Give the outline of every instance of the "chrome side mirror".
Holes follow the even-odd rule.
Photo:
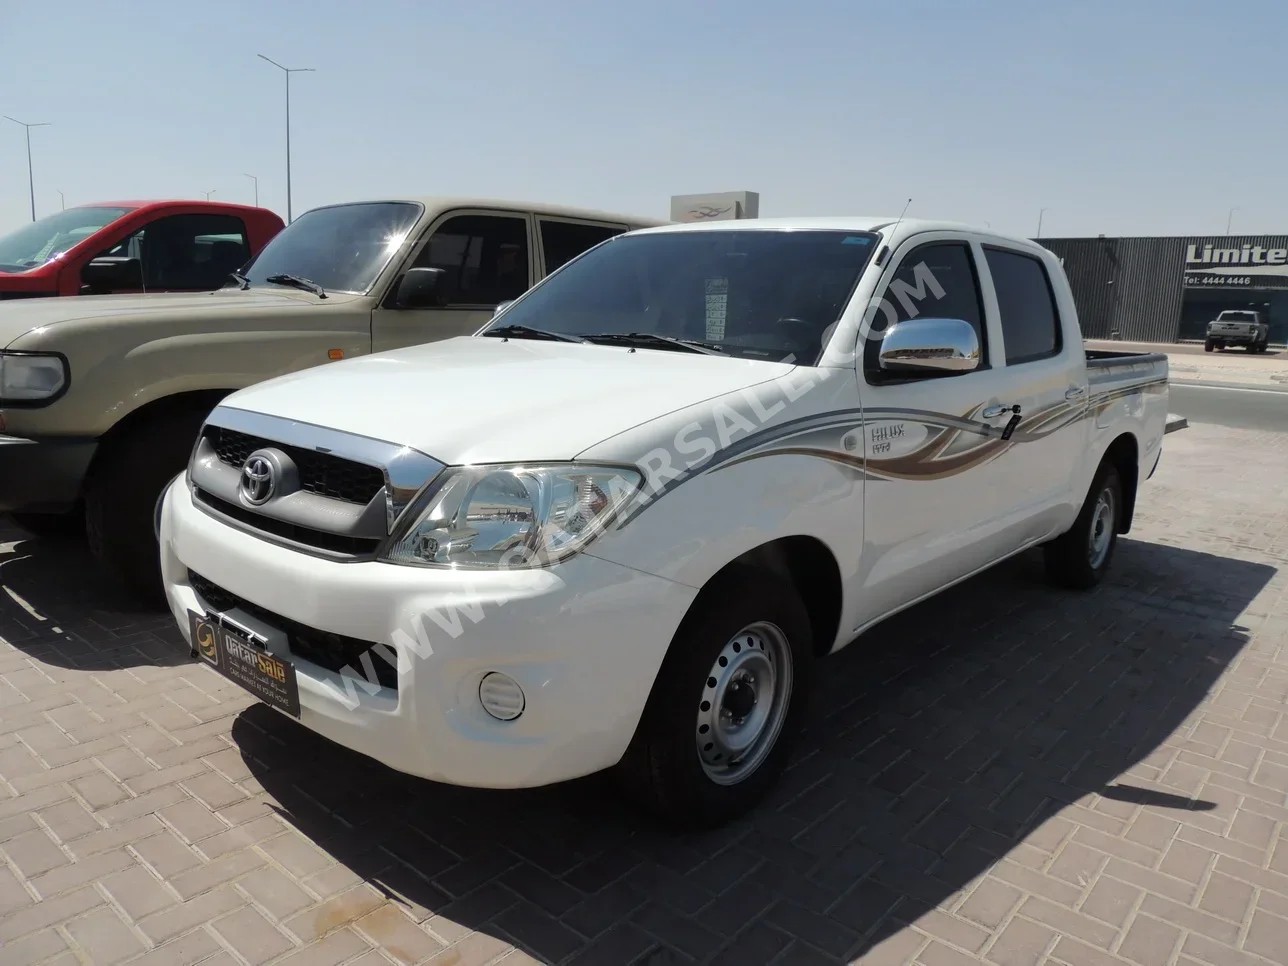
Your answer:
[[[893,373],[936,375],[960,374],[977,370],[981,361],[979,340],[973,326],[961,319],[923,318],[896,323],[887,330],[880,343],[879,366],[882,371]]]

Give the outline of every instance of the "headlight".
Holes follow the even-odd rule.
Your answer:
[[[571,464],[537,465],[522,464],[469,467],[449,470],[430,493],[426,503],[384,558],[389,562],[451,568],[512,568],[549,566],[585,549],[639,489],[641,474],[628,468]]]
[[[67,365],[60,355],[0,351],[0,403],[16,404],[35,403],[55,398],[63,392],[68,382]]]

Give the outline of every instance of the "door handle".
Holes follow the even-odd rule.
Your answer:
[[[1085,387],[1075,386],[1068,389],[1065,394],[1066,401],[1081,397],[1086,393]]]
[[[996,418],[1009,413],[1013,411],[1013,407],[1006,405],[995,405],[983,409],[981,415],[986,419]]]

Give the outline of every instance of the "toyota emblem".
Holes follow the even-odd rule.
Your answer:
[[[263,455],[252,454],[243,465],[239,483],[240,496],[250,505],[259,506],[267,502],[272,496],[276,487],[275,470],[271,461]]]

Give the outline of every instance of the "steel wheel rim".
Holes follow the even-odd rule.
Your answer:
[[[704,772],[714,783],[727,786],[736,784],[751,776],[771,753],[785,720],[792,696],[793,670],[790,645],[784,631],[770,622],[754,622],[733,635],[720,652],[705,678],[699,703],[695,734],[698,756]]]
[[[1115,498],[1112,488],[1106,487],[1101,491],[1092,515],[1088,544],[1089,561],[1092,568],[1097,569],[1102,565],[1107,557],[1113,537],[1115,521]]]

